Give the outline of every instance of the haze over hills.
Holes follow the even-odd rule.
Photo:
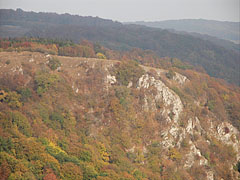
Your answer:
[[[202,34],[194,32],[178,31],[171,29],[167,29],[170,31],[174,33],[181,34],[185,34],[189,35],[205,40],[209,41],[214,44],[218,46],[220,46],[226,48],[226,49],[235,51],[235,52],[239,53],[240,49],[240,44],[237,44],[231,41],[222,39],[212,36],[206,34]]]
[[[184,19],[182,20],[169,20],[163,21],[147,22],[141,21],[135,22],[131,22],[131,24],[135,24],[144,25],[150,27],[160,28],[165,29],[173,29],[179,31],[193,32],[210,35],[221,39],[229,40],[236,43],[240,44],[240,22],[217,21],[213,20],[195,19]]]
[[[118,22],[91,17],[84,17],[65,14],[59,15],[55,13],[43,13],[25,12],[19,9],[15,11],[3,9],[0,12],[0,21],[1,27],[0,36],[5,37],[22,36],[52,38],[65,39],[73,40],[74,42],[78,42],[84,39],[99,43],[111,49],[120,50],[128,50],[134,48],[148,49],[154,51],[161,57],[169,56],[167,57],[177,58],[195,65],[203,67],[209,75],[227,80],[229,82],[239,85],[239,53],[236,51],[230,50],[217,45],[209,41],[184,34],[178,34],[165,30],[138,25],[125,25]]]

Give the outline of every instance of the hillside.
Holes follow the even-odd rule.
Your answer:
[[[99,43],[113,50],[130,50],[134,48],[141,48],[141,49],[154,51],[158,56],[163,57],[177,58],[196,66],[202,66],[208,74],[215,77],[224,79],[229,82],[239,85],[239,56],[240,56],[239,52],[227,49],[205,40],[184,34],[178,34],[170,32],[169,31],[155,28],[151,28],[138,25],[124,25],[118,22],[91,17],[84,17],[65,14],[60,15],[55,13],[43,13],[25,12],[19,9],[15,11],[2,9],[0,12],[0,37],[8,37],[21,36],[66,39],[79,43],[78,42],[84,39]]]
[[[162,68],[149,67],[140,65],[135,61],[131,61],[128,57],[134,57],[140,50],[126,53],[122,60],[111,60],[98,53],[100,50],[108,56],[117,57],[117,52],[113,52],[102,47],[93,49],[90,43],[84,42],[80,45],[72,44],[68,42],[61,46],[59,41],[55,46],[44,40],[39,41],[46,44],[37,43],[34,38],[30,43],[13,43],[10,50],[9,43],[5,42],[7,49],[0,52],[0,178],[5,179],[48,179],[119,180],[162,180],[177,179],[182,180],[209,179],[224,179],[233,180],[239,178],[240,164],[240,116],[239,112],[240,104],[240,89],[226,84],[210,77],[206,74],[189,69],[178,68],[169,62],[162,62]],[[53,55],[57,50],[69,56]],[[86,57],[68,57],[75,55],[70,53]]]
[[[132,24],[136,24],[143,25],[151,27],[166,29],[174,29],[178,31],[193,32],[204,34],[216,37],[222,39],[229,40],[236,43],[240,44],[240,22],[236,22],[218,21],[211,20],[197,19],[185,19],[181,20],[171,20],[152,22],[145,22],[141,21],[137,22],[132,22]]]
[[[170,31],[174,33],[180,34],[184,34],[193,36],[199,38],[203,40],[209,41],[214,44],[222,47],[229,50],[234,51],[238,53],[239,53],[240,49],[240,44],[236,44],[228,40],[220,39],[216,37],[204,34],[202,34],[194,32],[178,31],[171,29],[167,29]]]

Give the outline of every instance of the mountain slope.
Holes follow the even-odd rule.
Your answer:
[[[197,33],[193,32],[179,31],[174,30],[172,29],[168,29],[169,31],[174,33],[181,34],[191,35],[191,36],[199,38],[205,40],[209,41],[214,44],[218,46],[220,46],[224,48],[229,50],[234,51],[237,53],[239,53],[240,49],[240,44],[236,44],[230,41],[222,39],[216,38],[218,37],[211,36],[204,34]]]
[[[15,36],[16,29],[19,29],[18,33],[22,36],[23,35],[33,37],[40,37],[64,39],[72,40],[75,42],[85,39],[100,43],[111,49],[124,50],[128,50],[134,48],[149,49],[154,51],[161,57],[175,57],[195,65],[202,66],[209,75],[224,79],[231,83],[240,84],[239,79],[239,52],[229,50],[205,40],[187,35],[172,33],[166,30],[163,30],[136,25],[124,25],[120,23],[109,20],[104,20],[99,18],[75,16],[67,14],[60,15],[53,13],[43,13],[25,12],[21,10],[0,10],[0,20],[1,28],[5,30],[1,35]]]
[[[236,179],[239,175],[238,169],[240,165],[239,114],[240,90],[218,82],[207,75],[190,70],[183,70],[175,68],[171,71],[143,66],[139,66],[136,62],[127,60],[121,61],[91,58],[57,56],[36,52],[25,52],[0,52],[0,148],[0,176],[6,179],[85,179],[109,180],[114,179],[142,180],[181,179]]]
[[[240,22],[233,22],[208,20],[200,19],[185,19],[181,20],[172,20],[153,22],[145,22],[141,21],[137,22],[132,22],[135,24],[143,25],[151,27],[166,29],[174,29],[178,31],[194,32],[198,33],[205,34],[223,39],[232,41],[239,44],[240,42]]]

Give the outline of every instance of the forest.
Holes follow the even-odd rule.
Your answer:
[[[77,44],[70,40],[35,38],[7,38],[0,40],[0,179],[13,180],[17,179],[70,180],[74,179],[93,180],[192,180],[210,177],[233,180],[239,178],[240,166],[239,156],[240,104],[240,88],[235,85],[229,84],[223,80],[214,78],[208,75],[202,66],[194,66],[177,58],[167,57],[159,57],[154,51],[135,48],[128,51],[111,50],[98,43],[84,40]]]

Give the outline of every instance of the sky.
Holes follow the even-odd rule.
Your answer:
[[[0,0],[0,9],[15,9],[20,8],[26,11],[45,12],[49,12],[66,13],[84,16],[97,16],[102,18],[116,20],[121,22],[140,21],[156,21],[176,19],[204,19],[226,21],[240,21],[240,1],[238,0]]]

